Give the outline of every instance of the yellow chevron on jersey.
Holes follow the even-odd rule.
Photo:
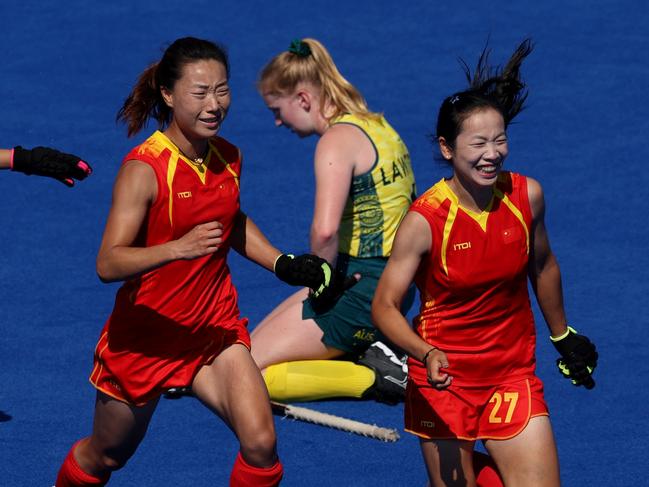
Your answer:
[[[535,343],[534,320],[528,293],[528,270],[530,254],[530,236],[533,220],[527,189],[527,179],[519,174],[502,171],[494,185],[491,201],[484,211],[474,211],[463,206],[444,178],[423,194],[411,205],[411,210],[426,219],[431,233],[431,248],[422,258],[415,280],[421,296],[420,313],[414,320],[416,332],[429,343],[444,351],[449,359],[449,374],[453,376],[454,384],[467,387],[482,384],[496,384],[515,377],[530,377],[534,372],[534,355]]]
[[[335,120],[333,124],[344,123],[354,125],[363,131],[374,147],[377,158],[369,171],[353,178],[348,199],[344,209],[339,230],[339,252],[356,257],[386,257],[390,255],[396,231],[415,196],[415,182],[408,150],[398,134],[383,117],[377,119],[365,118],[357,115],[347,114]]]
[[[169,150],[168,164],[166,174],[166,184],[169,190],[169,221],[173,223],[173,208],[174,194],[172,186],[179,162],[184,162],[187,167],[191,168],[198,177],[202,184],[206,184],[207,169],[214,160],[218,160],[233,177],[238,189],[239,186],[239,176],[219,151],[216,144],[216,139],[209,139],[208,144],[209,149],[202,165],[194,163],[182,153],[176,145],[162,132],[156,131],[136,149],[138,155],[147,155],[157,159],[164,150]]]
[[[483,212],[476,212],[461,205],[459,199],[450,187],[446,179],[443,179],[423,194],[421,198],[415,202],[415,206],[427,205],[432,208],[436,209],[446,201],[450,202],[442,233],[440,249],[440,262],[444,272],[448,274],[447,261],[447,253],[449,249],[449,238],[457,217],[458,210],[461,209],[463,213],[471,219],[485,232],[487,231],[487,224],[489,216],[493,209],[495,198],[499,200],[507,207],[520,223],[525,235],[526,254],[529,254],[529,232],[522,213],[510,199],[498,186],[494,186],[493,191],[494,195]],[[471,246],[470,242],[460,242],[453,245],[453,250],[461,249],[466,245]]]

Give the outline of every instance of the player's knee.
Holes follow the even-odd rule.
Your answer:
[[[125,466],[129,458],[129,456],[103,452],[96,457],[100,467],[103,471],[108,472],[113,472],[122,468]]]
[[[79,465],[87,472],[103,475],[110,475],[111,472],[121,469],[126,463],[130,455],[123,455],[116,451],[106,451],[102,446],[95,444],[91,441],[79,446],[76,450]]]
[[[253,436],[241,441],[241,452],[247,463],[259,467],[266,467],[275,463],[277,458],[276,449],[276,436],[272,428],[261,429]]]

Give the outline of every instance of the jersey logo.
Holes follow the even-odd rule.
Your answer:
[[[519,227],[512,227],[504,230],[502,232],[503,241],[506,243],[510,243],[515,242],[521,239],[522,233]]]
[[[355,338],[360,340],[373,342],[375,341],[374,334],[373,332],[365,330],[359,330],[352,336]]]
[[[178,198],[185,199],[193,197],[191,191],[186,191],[184,192],[178,192],[177,194]]]
[[[463,250],[470,249],[471,247],[471,243],[469,240],[468,242],[464,242],[455,244],[453,246],[453,250]]]
[[[435,428],[435,424],[433,421],[423,420],[421,421],[420,422],[421,426],[428,428]]]

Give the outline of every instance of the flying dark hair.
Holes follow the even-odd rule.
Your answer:
[[[520,69],[523,61],[531,52],[533,48],[531,39],[526,39],[517,47],[504,68],[489,66],[489,58],[490,50],[487,45],[483,50],[473,74],[466,62],[460,60],[469,85],[468,89],[453,94],[444,99],[438,114],[436,133],[436,139],[443,137],[448,145],[453,148],[463,122],[474,112],[488,108],[496,109],[503,117],[506,127],[522,110],[528,95],[527,88],[520,75]]]
[[[160,91],[163,86],[171,90],[182,75],[182,70],[185,65],[199,60],[215,60],[223,65],[229,79],[229,63],[225,48],[210,41],[191,37],[176,39],[165,51],[161,60],[147,67],[139,77],[134,87],[117,114],[117,120],[126,123],[129,138],[139,132],[146,124],[150,118],[156,119],[160,129],[168,125],[171,120],[171,109],[165,104]]]

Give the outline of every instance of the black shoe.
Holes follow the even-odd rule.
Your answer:
[[[166,399],[178,399],[184,396],[192,396],[194,395],[191,387],[175,387],[167,390],[163,395]]]
[[[408,371],[406,362],[407,356],[399,357],[384,343],[377,341],[372,344],[358,360],[358,364],[365,366],[373,370],[376,376],[374,385],[366,392],[366,397],[372,397],[378,401],[390,404],[395,404],[404,400],[408,375]]]

